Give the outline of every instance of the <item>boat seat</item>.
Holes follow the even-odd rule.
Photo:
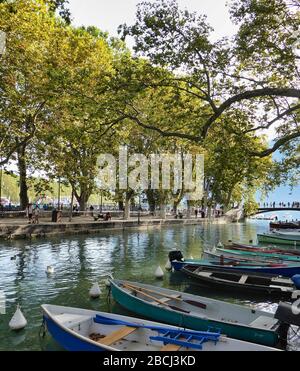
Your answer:
[[[168,297],[158,298],[159,301],[164,303],[168,303],[167,302],[172,300],[172,298],[177,299],[175,298],[179,298],[182,296],[179,294],[172,294],[174,295],[169,295],[171,296],[170,298]],[[159,305],[160,303],[156,301],[152,301],[152,302],[149,303],[152,304],[157,304]]]
[[[60,323],[64,325],[69,328],[77,325],[87,320],[91,320],[91,316],[90,315],[86,315],[74,314],[65,313],[63,314],[55,315],[54,318]]]
[[[292,288],[288,287],[286,287],[278,285],[271,285],[268,287],[273,288],[277,288],[282,290],[280,291],[288,292],[293,290]]]
[[[211,277],[213,273],[211,272],[203,272],[199,271],[197,274],[200,276],[207,277]]]
[[[241,284],[245,284],[249,276],[247,275],[242,275],[242,276],[239,281],[238,283]]]
[[[137,328],[124,326],[118,330],[114,331],[103,338],[98,340],[97,342],[101,344],[109,346],[118,341],[129,335],[135,331],[137,330]]]
[[[274,318],[266,316],[259,316],[258,318],[249,324],[251,327],[264,328],[270,329],[279,322],[278,321],[278,320]]]

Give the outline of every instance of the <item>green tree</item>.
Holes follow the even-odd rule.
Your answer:
[[[179,132],[163,131],[154,123],[146,125],[166,136],[176,136],[202,143],[214,127],[226,122],[223,118],[230,117],[238,107],[247,115],[248,119],[243,127],[237,127],[241,136],[251,133],[258,138],[261,130],[277,125],[277,138],[270,148],[266,147],[257,152],[248,149],[250,155],[261,157],[268,156],[285,144],[300,137],[299,122],[294,120],[294,115],[300,108],[299,100],[300,96],[298,63],[299,59],[295,45],[296,37],[294,32],[300,24],[298,2],[278,0],[249,0],[232,2],[232,18],[240,24],[240,29],[234,41],[224,38],[215,42],[211,41],[211,28],[208,24],[205,16],[179,9],[177,2],[168,0],[158,0],[154,2],[144,2],[138,5],[136,22],[132,27],[122,26],[123,37],[130,34],[135,40],[135,50],[139,55],[147,57],[154,65],[166,68],[174,74],[160,77],[155,75],[150,84],[142,80],[140,85],[154,88],[158,86],[172,86],[175,91],[183,91],[198,98],[202,102],[203,112],[199,114],[197,133],[193,133],[188,126]],[[248,48],[248,42],[252,48]]]

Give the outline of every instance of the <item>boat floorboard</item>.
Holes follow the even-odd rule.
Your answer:
[[[125,326],[120,329],[113,332],[109,334],[103,338],[97,341],[98,343],[109,346],[118,341],[129,335],[138,329],[134,327],[129,327]]]

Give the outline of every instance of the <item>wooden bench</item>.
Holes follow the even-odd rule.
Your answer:
[[[249,276],[247,275],[243,275],[240,279],[238,283],[243,284],[245,284]]]
[[[161,303],[159,302],[167,303],[167,302],[172,300],[175,299],[175,300],[181,297],[181,295],[176,294],[170,295],[172,297],[165,297],[157,299],[160,301],[153,301],[149,303],[152,304],[156,304],[160,305]]]
[[[107,335],[103,338],[98,340],[97,342],[101,344],[109,346],[114,343],[120,340],[134,332],[138,328],[133,327],[129,327],[125,326]]]

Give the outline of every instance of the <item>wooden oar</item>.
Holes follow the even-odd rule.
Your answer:
[[[184,299],[178,297],[174,297],[163,293],[146,288],[142,288],[135,286],[131,284],[126,284],[133,288],[138,290],[140,292],[144,290],[145,291],[152,293],[175,300],[182,302],[184,302],[190,305],[200,307],[198,308],[206,309],[207,307],[207,305],[203,303],[192,300]]]
[[[127,284],[122,283],[122,286],[131,290],[139,293],[146,297],[150,298],[155,301],[161,304],[169,307],[174,310],[180,311],[186,313],[190,313],[190,312],[180,308],[166,303],[148,294],[143,292],[140,288],[136,288],[131,286]]]

